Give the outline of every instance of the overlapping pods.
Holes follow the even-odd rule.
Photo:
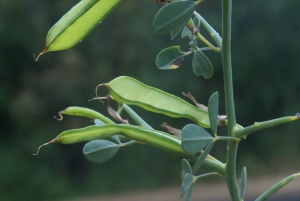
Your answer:
[[[143,108],[147,110],[152,112],[164,114],[171,117],[180,118],[187,118],[193,121],[199,125],[205,128],[209,128],[210,124],[208,112],[200,109],[192,105],[180,98],[171,94],[165,92],[161,90],[148,86],[130,77],[122,76],[115,79],[108,83],[98,85],[107,87],[109,91],[112,96],[116,101],[130,105],[135,105]]]

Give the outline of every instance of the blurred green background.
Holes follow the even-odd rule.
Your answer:
[[[181,45],[182,51],[188,51],[188,39],[182,40],[178,37],[171,42],[169,35],[158,36],[153,33],[152,24],[153,17],[161,6],[153,0],[142,1],[136,0],[124,1],[86,38],[78,45],[67,51],[46,53],[36,63],[33,58],[33,53],[38,54],[44,48],[46,35],[51,26],[78,1],[72,0],[26,0],[0,0],[0,113],[1,117],[0,132],[0,200],[53,200],[87,195],[104,194],[176,184],[180,187],[180,165],[181,157],[141,145],[137,145],[120,150],[116,157],[104,164],[92,164],[83,157],[82,150],[84,143],[69,145],[54,144],[44,147],[38,156],[32,156],[40,145],[52,139],[64,130],[86,126],[93,123],[86,119],[66,116],[63,121],[58,122],[52,117],[68,106],[79,106],[92,108],[106,115],[105,105],[97,101],[87,101],[95,96],[94,90],[97,84],[108,82],[118,76],[124,75],[131,76],[147,84],[181,97],[181,92],[191,92],[199,102],[206,104],[211,94],[218,90],[220,94],[220,113],[225,114],[220,55],[213,52],[206,52],[215,68],[215,74],[212,79],[206,80],[193,74],[190,59],[186,59],[182,67],[172,71],[158,71],[154,62],[157,53],[164,48],[175,45]],[[300,111],[299,95],[300,89],[300,1],[266,0],[268,1],[233,1],[233,33],[232,38],[233,68],[235,99],[238,123],[244,126],[260,121],[286,116],[293,115]],[[300,123],[296,122],[256,133],[240,143],[238,158],[238,168],[247,165],[249,177],[256,175],[299,172],[300,134]],[[221,1],[210,0],[198,5],[198,12],[221,33]],[[138,108],[134,108],[153,128],[160,129],[161,122],[167,122],[172,126],[179,128],[190,122],[184,119],[172,119],[162,115],[152,114]],[[221,142],[213,150],[213,155],[224,161],[226,144]],[[101,88],[98,92],[102,95],[107,95],[107,90]],[[123,118],[129,118],[127,114],[123,113]]]

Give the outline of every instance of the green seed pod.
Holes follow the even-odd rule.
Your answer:
[[[41,147],[50,144],[54,143],[71,144],[86,141],[101,139],[105,139],[110,137],[118,133],[130,139],[167,151],[177,154],[181,155],[191,160],[196,161],[198,156],[189,154],[184,151],[181,147],[181,140],[174,136],[164,132],[153,130],[143,127],[126,124],[109,124],[101,126],[94,125],[79,129],[68,130],[61,133],[55,138],[47,143],[44,144],[39,147],[38,152],[34,155],[37,155]],[[206,165],[221,173],[221,175],[224,171],[224,164],[223,164],[211,156],[206,157]]]
[[[98,119],[102,121],[106,124],[114,124],[114,122],[108,118],[99,113],[94,110],[82,107],[77,107],[74,106],[66,108],[66,109],[59,112],[60,117],[61,118],[56,120],[61,120],[63,119],[62,114],[65,114],[75,116],[80,116],[92,119]]]
[[[65,50],[71,48],[81,41],[119,4],[123,0],[82,0],[78,3],[61,18],[49,31],[47,35],[45,49],[37,56],[36,60],[43,54],[50,51],[54,51]]]
[[[124,103],[130,105],[136,105],[145,109],[149,111],[164,114],[171,117],[180,118],[188,118],[203,127],[208,128],[210,127],[208,112],[204,110],[191,105],[189,103],[178,97],[155,88],[146,85],[130,77],[122,76],[115,79],[108,83],[98,85],[98,86],[103,86],[107,87],[110,93],[114,99],[118,102]]]

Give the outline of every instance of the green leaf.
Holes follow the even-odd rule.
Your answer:
[[[173,39],[179,32],[187,23],[193,13],[194,10],[197,4],[193,1],[177,1],[179,2],[175,2],[168,4],[167,4],[160,9],[156,15],[154,19],[153,25],[154,27],[154,32],[157,34],[164,34],[172,31],[173,32],[171,35]]]
[[[170,47],[163,50],[157,55],[156,60],[156,65],[159,69],[168,70],[172,69],[176,69],[182,65],[184,59],[183,56],[185,56],[185,53],[180,51],[180,47],[178,46],[172,46],[174,47]]]
[[[47,52],[52,51],[56,51],[63,50],[71,48],[81,41],[117,6],[122,0],[82,0],[77,4],[60,19],[49,31],[46,40],[46,45],[44,49],[39,56]]]
[[[203,164],[206,157],[208,155],[212,148],[214,144],[214,141],[211,141],[204,151],[198,159],[193,168],[192,174],[194,174],[195,175],[200,168],[202,164]]]
[[[216,92],[211,95],[211,96],[208,103],[208,110],[209,116],[211,127],[212,133],[215,134],[217,133],[218,117],[219,101],[219,96],[218,92]]]
[[[182,31],[181,36],[182,38],[187,37],[189,37],[191,40],[193,37],[193,35],[191,30],[186,26],[185,26]],[[194,23],[193,20],[190,19],[189,23],[194,27]]]
[[[195,184],[196,183],[192,183],[192,184],[185,199],[185,201],[192,201],[192,196]]]
[[[111,137],[116,143],[121,144],[121,142],[118,136],[119,135],[113,135],[115,136],[111,136]]]
[[[180,196],[180,198],[183,198],[187,192],[188,192],[194,181],[194,176],[192,174],[188,173],[184,176],[184,182],[182,184],[182,192]]]
[[[183,182],[184,180],[184,178],[187,173],[190,173],[191,175],[192,171],[191,167],[189,163],[186,159],[183,159],[181,163],[182,169],[181,174],[181,178]]]
[[[213,138],[207,131],[202,128],[198,126],[193,124],[188,124],[190,125],[186,125],[182,130],[181,136],[182,140],[181,147],[182,145],[183,150],[190,154],[195,154],[204,149],[213,139]]]
[[[83,153],[87,160],[88,160],[95,163],[103,163],[109,160],[116,154],[119,149],[119,145],[116,144],[112,142],[104,140],[94,140],[89,142],[84,146],[83,151]]]
[[[240,181],[240,199],[243,200],[246,187],[247,181],[247,171],[246,167],[243,167],[241,174]]]
[[[102,121],[98,119],[95,119],[94,122],[94,124],[100,126],[104,125],[106,124]]]
[[[185,26],[182,31],[181,36],[182,38],[187,37],[189,37],[190,40],[194,40],[192,39],[196,38],[193,34],[191,30],[186,26]],[[200,28],[200,19],[197,17],[193,17],[195,18],[191,21],[190,21],[193,26],[194,27],[198,29]]]
[[[214,70],[211,63],[210,63],[209,59],[205,56],[203,52],[199,50],[197,50],[194,55],[192,62],[192,66],[194,73],[198,76],[204,76],[205,79],[211,78],[214,72]]]

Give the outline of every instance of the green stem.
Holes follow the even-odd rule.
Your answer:
[[[214,46],[208,41],[198,32],[197,35],[197,37],[209,47],[213,50],[217,52],[220,52],[220,48]]]
[[[132,145],[138,143],[134,140],[130,140],[132,141],[129,141],[125,143],[122,144],[122,147],[124,147]]]
[[[201,23],[205,28],[213,39],[217,44],[220,48],[222,43],[222,38],[220,36],[218,32],[216,32],[212,26],[198,13],[195,11],[194,10],[194,15],[198,17],[199,18]]]
[[[239,129],[235,131],[235,136],[241,138],[241,137],[245,137],[249,134],[256,132],[256,131],[271,127],[282,124],[290,122],[296,120],[300,119],[300,117],[298,116],[291,116],[287,117],[284,117],[271,120],[262,122],[256,122],[252,125],[244,128],[243,129]]]
[[[232,201],[240,201],[237,182],[236,173],[236,157],[238,145],[238,142],[236,141],[229,141],[228,143],[227,160],[225,173],[225,177],[230,194]]]
[[[196,36],[204,43],[210,48],[215,51],[218,52],[220,52],[221,51],[219,47],[216,47],[213,45],[207,40],[198,32],[197,32]],[[189,22],[187,25],[188,28],[193,32],[195,27]]]
[[[232,0],[222,0],[222,42],[221,51],[224,75],[225,102],[226,108],[226,112],[228,120],[228,136],[234,136],[234,130],[236,126],[236,122],[234,105],[233,88],[232,75],[231,52],[231,26],[232,4]],[[240,201],[239,194],[237,185],[236,170],[236,158],[238,145],[238,141],[229,141],[228,143],[227,158],[225,174],[225,177],[230,194],[232,201]]]
[[[212,176],[219,176],[217,175],[222,176],[217,172],[210,172],[212,173],[208,173],[197,176],[195,176],[196,181],[197,180],[201,178]]]
[[[146,127],[150,129],[154,129],[146,122],[133,110],[127,105],[125,104],[123,104],[123,107],[124,109],[131,118],[140,126]]]
[[[232,137],[221,136],[217,136],[216,138],[215,136],[215,141],[240,141],[240,138]]]
[[[266,200],[272,195],[287,184],[298,177],[300,177],[300,173],[295,174],[291,175],[277,183],[265,192],[254,201],[264,201]]]

